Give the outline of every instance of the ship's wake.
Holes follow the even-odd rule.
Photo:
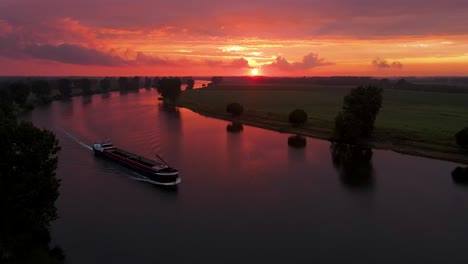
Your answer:
[[[75,142],[82,146],[86,148],[86,149],[93,150],[92,147],[78,139],[78,138],[74,136],[70,133],[64,129],[63,128],[61,129],[64,134],[65,134],[71,139]]]

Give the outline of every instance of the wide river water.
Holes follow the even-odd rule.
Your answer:
[[[57,174],[62,183],[57,203],[59,219],[52,223],[52,241],[63,249],[68,263],[329,263],[468,263],[468,188],[454,183],[450,174],[458,164],[384,151],[350,151],[341,155],[338,148],[332,152],[330,142],[308,138],[306,148],[297,149],[287,146],[288,135],[248,126],[240,133],[227,133],[228,122],[205,117],[186,109],[173,109],[162,106],[155,91],[142,89],[138,93],[98,95],[73,98],[69,101],[57,101],[48,106],[40,107],[23,117],[38,126],[53,130],[57,134],[62,147]],[[94,156],[89,147],[94,141],[108,137],[120,148],[151,158],[156,153],[180,170],[182,181],[177,189],[164,189],[139,180],[138,175],[111,162]]]

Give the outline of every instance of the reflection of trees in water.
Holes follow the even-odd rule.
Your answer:
[[[292,136],[288,137],[288,144],[290,147],[297,148],[302,148],[306,147],[307,143],[307,141],[305,137],[298,135],[294,135],[296,136]]]
[[[298,164],[305,164],[303,163],[307,160],[306,157],[306,148],[304,147],[288,147],[288,164],[292,166],[296,166]],[[288,142],[289,144],[289,139]]]
[[[110,94],[107,90],[106,92],[104,92],[101,94],[101,98],[106,99],[110,97]]]
[[[372,164],[372,157],[373,153],[371,149],[349,144],[339,143],[331,143],[331,151],[332,161],[334,166],[338,172],[343,184],[354,189],[365,189],[372,188],[374,184],[374,170]]]
[[[229,132],[231,133],[226,133],[226,154],[228,158],[226,161],[227,163],[227,167],[229,171],[235,173],[239,173],[243,165],[242,161],[243,157],[243,136],[242,134],[238,132],[233,132],[235,133]],[[228,128],[229,126],[231,124],[228,124]]]
[[[86,95],[82,96],[82,103],[85,104],[90,104],[92,101],[92,96],[90,95]]]
[[[179,108],[169,104],[163,103],[159,103],[158,106],[159,113],[157,114],[159,137],[161,141],[157,143],[163,146],[165,145],[170,151],[162,158],[167,158],[169,163],[171,164],[171,160],[175,160],[180,158],[181,153],[181,143],[183,140],[182,128],[181,115]]]
[[[227,125],[226,129],[228,132],[235,133],[239,133],[243,131],[243,124],[239,122],[235,122],[235,121]]]
[[[464,167],[456,167],[452,172],[452,177],[455,183],[459,184],[468,185],[468,167],[462,168]]]
[[[179,108],[173,105],[168,104],[164,103],[159,103],[158,106],[160,111],[166,113],[168,117],[180,119],[180,113]]]

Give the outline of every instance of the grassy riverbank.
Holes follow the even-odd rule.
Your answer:
[[[325,139],[331,139],[334,123],[334,119],[342,105],[343,98],[353,86],[320,86],[303,89],[288,90],[284,89],[269,89],[263,85],[259,88],[249,83],[248,87],[236,87],[230,86],[186,91],[181,94],[178,104],[205,115],[228,120],[233,119],[225,112],[226,104],[233,102],[239,102],[244,106],[245,112],[238,120],[246,124],[282,132],[295,133]],[[458,94],[393,90],[387,89],[384,93],[383,107],[376,121],[376,130],[372,139],[363,143],[377,148],[388,149],[404,153],[459,162],[468,163],[468,154],[457,147],[453,135],[468,124],[468,94]],[[301,128],[292,128],[287,120],[288,113],[297,108],[304,109],[309,115],[308,123]]]

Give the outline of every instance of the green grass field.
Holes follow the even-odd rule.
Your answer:
[[[395,90],[384,90],[383,107],[377,118],[375,136],[378,139],[401,143],[409,143],[422,146],[429,145],[429,148],[443,150],[456,148],[454,134],[464,127],[468,126],[468,94],[457,94]],[[230,87],[221,89],[212,88],[208,89],[201,89],[183,92],[180,99],[182,105],[196,105],[211,112],[223,113],[227,104],[233,102],[238,102],[242,104],[247,112],[256,112],[266,116],[274,116],[286,122],[288,113],[297,108],[304,109],[310,117],[306,128],[315,129],[320,129],[324,131],[332,131],[336,114],[340,111],[344,97],[352,87],[314,87],[310,89],[283,90],[275,88],[269,89],[263,85],[260,90],[251,85],[242,89]]]

